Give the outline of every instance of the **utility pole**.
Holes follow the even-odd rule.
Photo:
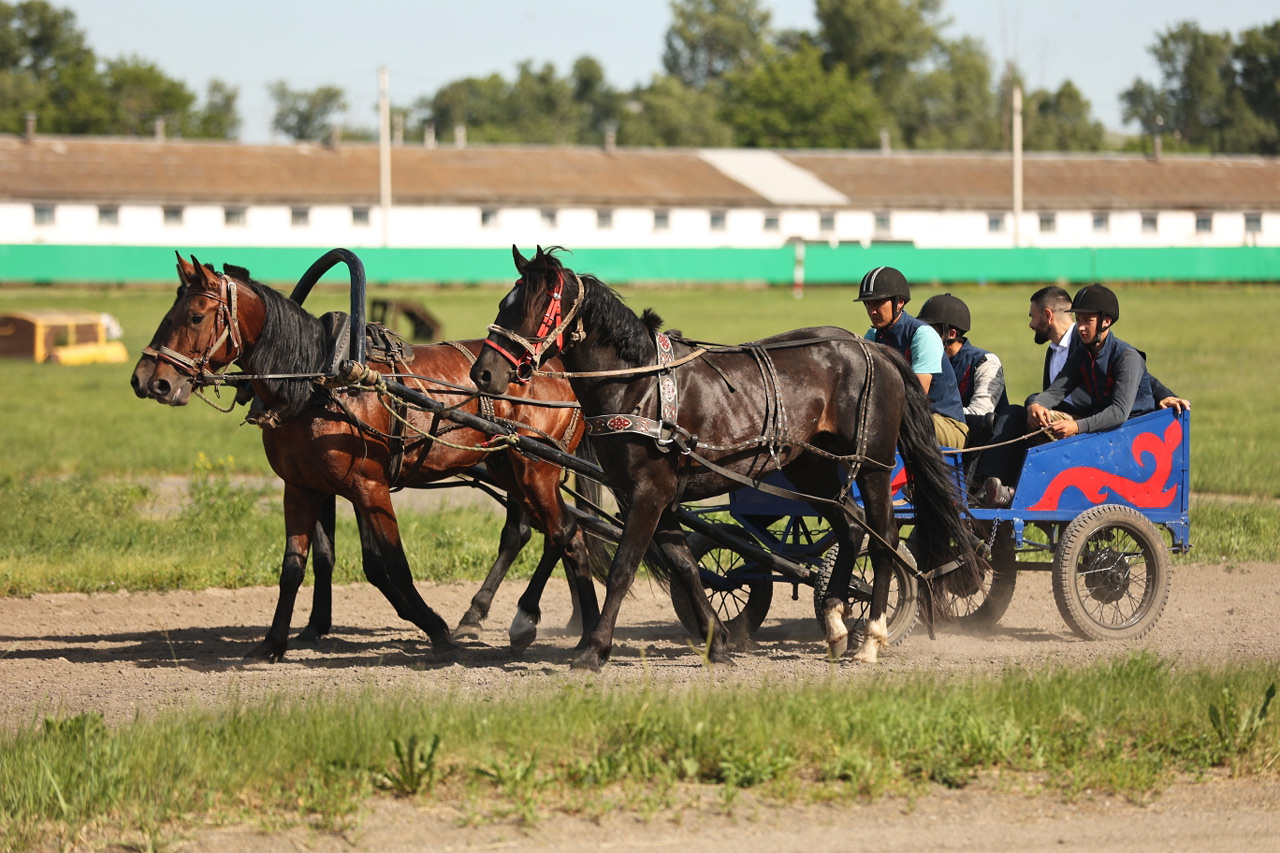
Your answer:
[[[1012,91],[1012,152],[1013,160],[1012,193],[1013,221],[1012,225],[1013,247],[1017,249],[1020,245],[1020,222],[1022,217],[1023,197],[1023,170],[1022,149],[1023,145],[1022,108],[1022,91],[1020,85],[1015,84]]]
[[[387,66],[381,66],[378,73],[379,93],[379,154],[380,176],[380,198],[382,246],[386,248],[389,244],[389,223],[391,203],[391,166],[390,133],[389,80]]]

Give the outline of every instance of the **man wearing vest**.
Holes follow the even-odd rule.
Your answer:
[[[969,428],[968,440],[971,445],[990,437],[996,418],[1008,408],[1003,367],[998,355],[972,345],[967,336],[971,326],[971,315],[965,302],[949,293],[932,296],[922,306],[917,319],[933,327],[942,339],[945,352],[955,375],[967,424]]]
[[[873,327],[865,334],[868,339],[895,349],[906,357],[930,401],[937,438],[942,446],[957,448],[964,447],[968,430],[956,378],[950,363],[945,357],[941,338],[930,326],[904,312],[903,308],[910,300],[910,287],[903,273],[891,267],[876,267],[865,274],[856,301],[863,303]]]
[[[1047,389],[1031,399],[1026,410],[1027,429],[1045,431],[1053,439],[1069,437],[1081,433],[1105,431],[1117,427],[1130,417],[1155,410],[1157,406],[1178,408],[1187,402],[1175,397],[1178,406],[1168,400],[1157,401],[1153,394],[1152,378],[1147,371],[1144,357],[1140,352],[1111,333],[1111,327],[1119,318],[1118,299],[1110,289],[1100,284],[1092,284],[1077,292],[1069,308],[1075,315],[1076,344],[1072,346],[1064,367]],[[1006,507],[1012,502],[1013,488],[994,475],[984,482],[983,493],[987,506]],[[1016,477],[1025,453],[1024,445],[1016,455],[1016,465],[1005,472]]]

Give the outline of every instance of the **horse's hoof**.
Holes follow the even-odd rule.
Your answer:
[[[706,664],[711,667],[716,668],[735,668],[736,664],[732,656],[727,652],[723,652],[718,654],[713,653],[707,659]]]
[[[864,643],[857,653],[853,656],[853,660],[857,663],[870,664],[874,664],[878,662],[878,646],[874,643]]]
[[[601,661],[599,656],[594,649],[586,649],[583,653],[574,658],[571,663],[571,669],[581,671],[600,672],[601,668]]]
[[[528,648],[537,636],[537,620],[531,617],[522,611],[518,611],[509,630],[510,647],[517,653],[522,652]]]
[[[434,658],[438,660],[448,655],[456,655],[462,651],[462,647],[447,639],[432,640],[432,653]]]
[[[295,639],[296,642],[304,644],[313,645],[317,644],[328,632],[324,631],[308,626],[298,633]]]
[[[279,645],[268,641],[264,641],[244,655],[245,660],[258,660],[273,663],[278,663],[284,658],[287,646]]]
[[[471,641],[480,640],[482,627],[479,623],[463,622],[456,627],[452,633],[451,638],[456,641]]]

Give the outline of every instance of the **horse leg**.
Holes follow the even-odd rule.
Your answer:
[[[525,651],[537,636],[537,627],[541,620],[540,599],[552,571],[564,554],[564,550],[553,543],[552,539],[549,535],[544,538],[543,553],[526,589],[519,601],[517,612],[509,629],[509,640],[512,649],[518,653]]]
[[[613,636],[622,602],[630,590],[638,566],[652,538],[660,516],[667,502],[660,495],[633,493],[627,503],[628,510],[619,544],[614,554],[606,582],[606,595],[597,626],[587,634],[571,664],[572,668],[598,671],[610,656]]]
[[[890,476],[887,472],[877,471],[865,473],[857,479],[869,528],[880,535],[884,542],[874,536],[869,537],[869,555],[873,570],[872,598],[862,645],[854,655],[854,660],[861,663],[877,663],[880,650],[888,646],[887,620],[886,615],[889,591],[892,579],[898,536],[891,500]]]
[[[488,615],[494,596],[510,567],[531,536],[531,528],[527,515],[515,500],[508,500],[505,522],[500,535],[500,543],[497,557],[481,587],[472,598],[469,608],[452,634],[454,640],[476,640],[480,638],[483,621]]]
[[[312,610],[306,627],[296,638],[297,642],[315,644],[332,630],[332,580],[336,561],[334,543],[336,520],[336,497],[331,495],[320,503],[312,544],[312,559],[314,585]]]
[[[702,586],[697,563],[688,547],[687,540],[675,514],[669,510],[663,510],[653,542],[661,549],[674,570],[672,580],[684,587],[686,597],[694,606],[699,628],[699,634],[705,642],[709,639],[706,651],[708,661],[714,664],[732,664],[732,658],[729,652],[729,636],[727,630],[712,608]]]
[[[401,617],[421,628],[431,640],[433,653],[438,655],[456,651],[460,648],[450,639],[448,626],[440,616],[426,604],[414,586],[411,572],[399,535],[398,524],[386,485],[379,489],[367,489],[356,492],[364,499],[354,505],[357,515],[363,519],[362,540],[367,536],[370,542],[364,547],[367,560],[373,547],[380,556],[387,586],[381,589]]]
[[[247,654],[246,658],[259,658],[278,663],[283,658],[288,647],[288,634],[297,593],[304,576],[312,532],[316,526],[320,505],[325,497],[308,489],[293,486],[286,482],[284,492],[284,505],[286,541],[279,582],[279,596],[271,626],[265,638]]]

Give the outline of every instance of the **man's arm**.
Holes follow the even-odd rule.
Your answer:
[[[929,391],[933,375],[942,372],[942,360],[945,356],[944,348],[940,337],[932,327],[924,325],[918,328],[912,337],[911,345],[912,367],[926,393]]]
[[[966,415],[981,416],[994,411],[998,401],[1005,387],[1002,363],[996,355],[988,354],[974,370],[974,388],[969,404],[964,410]]]
[[[1189,410],[1191,406],[1190,401],[1179,396],[1160,381],[1156,376],[1150,374],[1152,393],[1159,409],[1171,408],[1180,413],[1184,408]]]

